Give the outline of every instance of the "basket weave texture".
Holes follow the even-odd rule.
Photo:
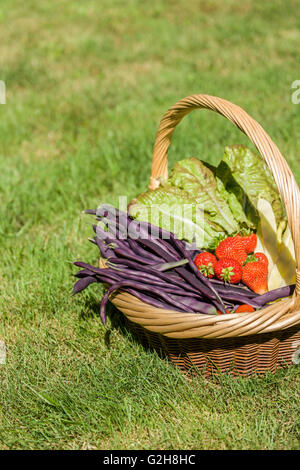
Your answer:
[[[273,372],[278,368],[292,363],[295,350],[300,344],[300,273],[299,269],[300,254],[299,233],[300,209],[300,191],[294,176],[282,154],[262,127],[242,109],[238,106],[218,97],[206,95],[192,95],[179,101],[166,112],[160,123],[155,142],[149,188],[153,189],[159,186],[160,177],[168,178],[168,168],[167,153],[173,132],[183,117],[194,109],[208,109],[223,115],[249,137],[269,167],[273,175],[286,210],[287,217],[295,248],[296,264],[296,286],[292,297],[277,302],[263,309],[254,312],[213,316],[204,314],[182,313],[171,310],[156,308],[121,290],[111,297],[113,304],[126,316],[133,331],[144,344],[165,355],[182,370],[189,372],[192,367],[203,370],[207,377],[216,371],[229,372],[234,375],[247,376],[254,373],[264,373],[268,370]]]

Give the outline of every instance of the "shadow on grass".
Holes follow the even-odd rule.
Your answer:
[[[115,329],[125,337],[136,344],[142,345],[145,350],[155,352],[155,348],[152,347],[148,344],[143,343],[138,336],[133,332],[132,327],[132,323],[126,318],[124,314],[117,309],[111,302],[108,302],[106,308],[107,323],[106,330],[104,334],[104,341],[107,348],[109,349],[111,345],[110,339],[112,333]],[[83,320],[90,318],[95,317],[101,322],[100,315],[100,302],[93,297],[92,298],[88,297],[84,303],[84,307],[85,307],[79,317]]]
[[[278,379],[283,378],[291,372],[291,365],[282,363],[280,367],[275,370],[271,371],[266,370],[265,374],[260,374],[253,372],[248,375],[241,374],[236,371],[232,374],[233,367],[228,367],[226,371],[221,371],[215,363],[209,364],[209,359],[206,365],[200,368],[191,362],[187,360],[185,353],[181,351],[176,351],[177,361],[171,360],[167,351],[160,342],[153,339],[151,332],[147,332],[140,326],[128,320],[125,315],[121,312],[110,302],[108,302],[106,311],[108,323],[104,336],[104,342],[106,347],[110,349],[111,344],[110,340],[113,330],[116,330],[131,342],[140,346],[146,351],[153,353],[163,361],[171,363],[174,367],[182,372],[185,377],[189,380],[204,378],[208,379],[216,385],[223,386],[231,384],[234,378],[234,382],[251,382],[259,383],[263,377],[262,382],[271,385],[277,382]],[[81,318],[97,317],[100,323],[101,322],[99,310],[99,304],[101,303],[94,298],[87,298],[85,304],[86,308],[85,313],[81,314]],[[211,371],[207,374],[206,368]],[[171,347],[171,353],[174,352]],[[234,347],[233,343],[230,347]]]

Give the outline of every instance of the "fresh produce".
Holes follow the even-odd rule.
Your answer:
[[[244,244],[239,236],[235,236],[233,237],[228,237],[220,242],[215,251],[216,255],[219,260],[224,258],[228,258],[233,259],[237,261],[242,264],[246,261],[247,255]]]
[[[213,268],[211,263],[209,278],[214,282],[214,273],[216,278],[225,283],[236,284],[241,282],[257,294],[265,294],[268,290],[268,268],[269,262],[267,257],[264,253],[258,252],[252,253],[257,244],[257,237],[255,233],[250,233],[247,235],[238,234],[221,240],[215,249],[215,254],[218,259]],[[209,259],[215,261],[214,253],[204,252],[197,256],[194,261],[197,266],[201,259],[207,259],[207,264],[209,264]],[[208,269],[205,265],[204,269]]]
[[[214,168],[208,164],[194,157],[182,161],[175,164],[172,174],[169,180],[171,185],[184,190],[191,194],[196,203],[208,214],[207,218],[218,233],[218,231],[228,233],[237,230],[239,226],[222,195],[218,191]]]
[[[172,232],[179,238],[190,242],[195,241],[197,246],[206,249],[212,248],[219,236],[223,237],[232,236],[243,231],[256,231],[260,218],[258,203],[259,199],[264,198],[269,202],[275,215],[276,223],[281,224],[282,230],[286,227],[286,216],[275,181],[267,166],[260,156],[243,146],[227,146],[218,168],[193,157],[182,160],[175,165],[168,180],[161,180],[158,189],[145,191],[130,203],[129,210],[130,215],[138,220],[150,222]],[[255,247],[246,251],[250,253],[254,251]],[[255,234],[250,237],[255,240]]]
[[[265,294],[268,290],[268,282],[267,284],[268,276],[268,271],[267,266],[263,263],[257,261],[255,262],[250,262],[245,265],[242,269],[242,282],[257,294]]]
[[[288,226],[284,227],[282,223],[277,223],[276,216],[271,204],[266,200],[262,198],[258,202],[259,221],[257,230],[258,242],[257,250],[263,252],[268,259],[269,265],[268,272],[269,270],[268,281],[269,289],[276,289],[291,284],[295,283],[296,277],[295,273],[296,269],[295,252],[290,230]]]
[[[244,304],[250,305],[255,309],[264,307],[269,303],[283,297],[290,296],[294,292],[295,285],[285,287],[259,295],[241,283],[234,284],[225,282],[219,279],[208,278],[198,269],[194,262],[195,258],[200,254],[202,250],[194,250],[192,246],[176,237],[173,233],[149,223],[135,221],[125,212],[119,211],[111,206],[103,204],[97,211],[91,210],[85,212],[95,215],[97,220],[97,225],[93,225],[95,236],[90,240],[100,251],[101,257],[106,259],[106,268],[99,268],[84,262],[73,263],[81,268],[75,275],[78,279],[74,287],[73,294],[80,292],[92,284],[103,283],[107,288],[100,304],[100,314],[102,321],[106,323],[106,306],[110,296],[118,290],[126,292],[155,307],[190,313],[215,315],[219,312],[224,313],[234,312],[237,306]],[[243,270],[251,264],[263,265],[259,262],[247,263]]]
[[[295,284],[289,286],[285,286],[281,288],[270,290],[264,294],[260,295],[255,298],[256,304],[258,304],[262,306],[275,301],[279,299],[291,296],[293,293],[295,288]]]
[[[219,310],[217,310],[217,314],[221,315],[222,314],[224,313]],[[230,312],[227,308],[225,312],[226,314],[230,314],[231,312],[231,310]]]
[[[161,178],[159,187],[141,194],[129,204],[128,213],[120,211],[109,205],[102,204],[97,210],[85,211],[96,216],[97,224],[93,226],[96,236],[91,241],[99,248],[102,258],[106,258],[106,268],[97,268],[82,262],[74,263],[82,268],[76,275],[79,279],[74,287],[74,293],[79,292],[91,284],[100,282],[106,285],[107,289],[101,302],[101,318],[105,322],[107,301],[116,290],[126,291],[152,306],[184,312],[211,314],[252,311],[293,293],[295,282],[295,254],[284,208],[273,176],[262,158],[243,146],[226,147],[220,164],[216,167],[193,157],[182,160],[176,164],[167,180]]]
[[[242,267],[240,263],[234,259],[226,258],[222,258],[216,263],[215,270],[217,278],[224,281],[224,282],[228,282],[232,284],[235,284],[240,282],[242,278]]]
[[[209,244],[219,233],[223,234],[235,232],[239,229],[239,225],[235,220],[226,202],[218,190],[214,173],[209,166],[196,158],[189,158],[176,163],[168,180],[162,182],[156,190],[149,190],[139,195],[129,206],[129,214],[138,220],[151,222],[152,224],[173,232],[177,237],[191,242],[195,240],[197,245],[207,249]]]
[[[272,269],[269,274],[269,288],[273,289],[282,287],[296,282],[296,268],[295,253],[291,233],[288,226],[282,236],[282,241],[278,243],[278,256],[274,265]]]
[[[217,259],[216,258],[212,253],[208,252],[202,252],[197,255],[194,261],[195,264],[199,271],[205,276],[209,278],[213,278],[215,273],[215,268],[217,263]]]
[[[233,193],[240,207],[240,212],[243,212],[248,222],[247,228],[257,228],[259,220],[258,207],[258,202],[261,197],[269,202],[275,215],[277,224],[284,222],[286,226],[286,218],[284,208],[274,179],[267,165],[261,157],[243,145],[225,146],[224,155],[216,171],[217,177],[221,179],[228,193]],[[230,207],[230,199],[228,203]]]
[[[245,304],[243,304],[239,306],[235,311],[235,313],[250,312],[256,311],[255,310],[252,306]]]
[[[253,254],[248,256],[246,260],[246,264],[248,262],[253,262],[258,261],[262,263],[268,268],[269,262],[267,257],[264,253],[256,252]]]
[[[255,251],[257,244],[257,235],[253,232],[246,236],[240,236],[241,241],[247,254],[253,253]]]
[[[266,199],[260,198],[258,202],[258,206],[259,220],[257,231],[258,241],[257,250],[264,253],[268,259],[269,272],[271,272],[276,261],[278,257],[278,247],[277,224],[275,214],[270,203]]]

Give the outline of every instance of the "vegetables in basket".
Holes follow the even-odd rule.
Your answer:
[[[106,259],[106,268],[98,268],[84,262],[73,263],[82,269],[75,275],[79,279],[74,286],[74,294],[78,293],[93,283],[102,283],[108,286],[101,302],[100,309],[101,319],[105,324],[106,318],[106,306],[110,296],[118,290],[127,292],[155,307],[184,312],[203,314],[212,314],[233,312],[241,305],[249,305],[255,309],[262,308],[269,303],[292,294],[294,290],[294,285],[288,286],[259,295],[240,283],[234,285],[215,279],[209,279],[198,268],[194,262],[195,257],[199,255],[200,250],[194,250],[192,246],[176,237],[173,233],[147,223],[134,220],[126,213],[119,211],[108,205],[103,205],[96,211],[85,211],[96,216],[98,224],[93,226],[96,235],[91,241],[99,248],[101,257]]]
[[[267,256],[269,264],[269,269],[268,284],[270,289],[275,289],[296,282],[296,267],[294,247],[289,226],[284,227],[286,228],[282,232],[282,224],[276,222],[276,217],[271,204],[267,200],[260,198],[258,202],[258,210],[260,218],[259,220],[257,233],[259,250],[263,252]]]
[[[74,287],[74,294],[99,281],[108,287],[101,302],[101,320],[105,322],[105,310],[108,299],[118,290],[122,290],[155,307],[184,312],[211,314],[238,312],[262,308],[269,303],[292,294],[295,282],[295,255],[284,209],[273,176],[262,158],[244,146],[226,146],[220,165],[214,167],[194,157],[176,163],[168,180],[162,180],[158,188],[149,190],[141,194],[129,204],[128,213],[120,211],[109,205],[102,204],[97,211],[85,211],[95,215],[98,222],[94,227],[96,235],[92,241],[98,246],[102,258],[106,258],[106,268],[98,268],[82,262],[74,263],[83,269],[76,274],[79,279]]]
[[[195,158],[188,158],[177,163],[167,181],[162,181],[157,189],[150,189],[133,200],[129,207],[129,214],[138,220],[147,221],[174,232],[178,238],[192,242],[204,249],[215,249],[222,239],[240,232],[256,231],[258,238],[257,250],[267,256],[269,262],[268,283],[271,290],[295,283],[295,256],[293,243],[285,212],[274,178],[262,158],[244,146],[226,146],[222,160],[216,168]]]

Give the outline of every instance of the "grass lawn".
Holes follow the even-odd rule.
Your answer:
[[[45,2],[2,0],[0,7],[0,79],[6,83],[6,104],[0,106],[0,336],[6,342],[7,360],[0,367],[0,449],[299,449],[299,366],[260,378],[234,379],[224,376],[208,381],[200,376],[189,382],[171,365],[135,342],[118,312],[113,311],[106,327],[101,324],[98,313],[102,287],[92,286],[79,296],[71,297],[75,260],[97,263],[97,250],[86,240],[92,235],[91,220],[81,210],[97,207],[100,201],[117,204],[119,195],[131,198],[146,188],[150,174],[152,148],[159,121],[164,112],[179,99],[194,93],[205,93],[223,97],[241,106],[259,121],[279,147],[300,182],[300,105],[291,104],[292,82],[300,78],[300,34],[299,1],[287,0],[262,1],[175,0],[81,1],[54,0]],[[174,134],[169,154],[171,167],[177,159],[194,155],[213,163],[221,159],[224,145],[250,142],[224,118],[207,111],[197,111],[186,117]]]

